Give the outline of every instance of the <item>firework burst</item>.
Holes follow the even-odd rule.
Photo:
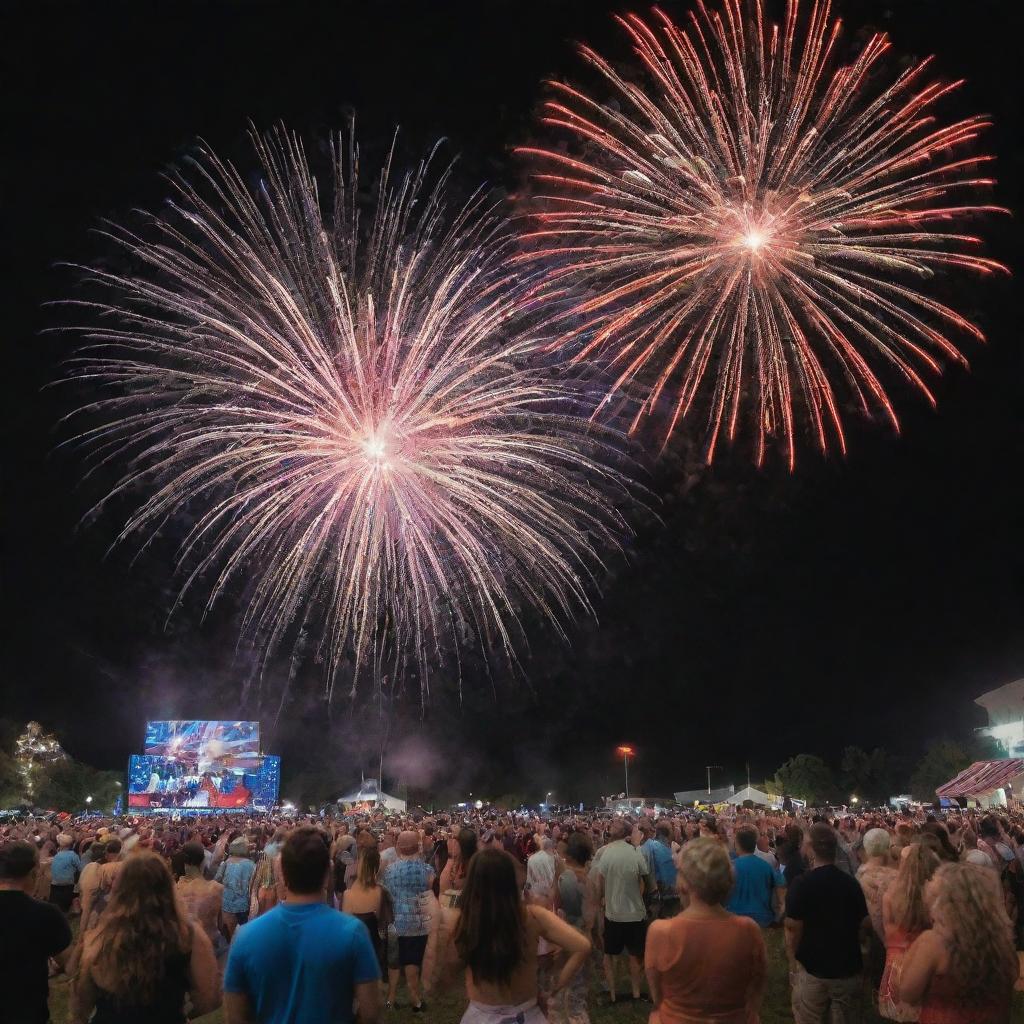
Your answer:
[[[73,378],[109,392],[81,410],[95,421],[78,436],[96,460],[129,466],[113,493],[147,493],[120,536],[148,539],[170,519],[195,517],[179,552],[184,593],[200,585],[212,603],[234,582],[246,595],[243,632],[268,659],[286,641],[315,637],[332,686],[342,663],[382,676],[416,667],[423,693],[442,649],[471,639],[514,660],[521,608],[537,609],[561,631],[574,614],[590,608],[587,594],[604,545],[614,544],[623,526],[614,504],[629,484],[613,467],[608,441],[571,412],[561,387],[530,367],[536,344],[521,327],[528,276],[510,268],[511,235],[480,193],[452,214],[445,199],[450,170],[434,175],[429,158],[413,173],[394,179],[388,155],[368,230],[362,230],[357,199],[357,151],[340,137],[332,149],[333,203],[325,214],[306,155],[296,138],[281,131],[253,139],[262,167],[260,186],[250,189],[233,167],[205,151],[195,162],[196,175],[170,177],[175,191],[168,216],[152,218],[146,236],[114,226],[109,233],[128,252],[139,273],[90,272],[104,290],[99,323],[84,329],[90,341],[73,363]]]
[[[822,451],[845,444],[840,408],[845,391],[868,416],[880,412],[898,428],[897,416],[880,374],[893,371],[935,403],[925,376],[939,372],[944,361],[967,362],[952,335],[984,336],[975,324],[921,289],[938,271],[963,270],[986,274],[1006,268],[975,253],[980,240],[955,227],[966,216],[1000,209],[970,202],[970,192],[993,183],[977,169],[990,158],[965,151],[989,123],[980,116],[944,124],[931,112],[938,101],[961,83],[928,84],[929,59],[877,85],[889,42],[876,33],[849,64],[837,59],[840,23],[831,19],[828,0],[811,5],[808,17],[790,0],[782,27],[765,23],[759,0],[723,0],[718,10],[698,2],[684,31],[655,8],[652,25],[633,14],[619,19],[647,76],[643,87],[627,80],[604,58],[584,45],[580,53],[610,87],[617,103],[608,106],[569,84],[549,82],[556,95],[544,105],[543,122],[569,135],[568,151],[524,147],[540,194],[526,257],[549,267],[542,293],[551,304],[559,345],[608,374],[602,409],[621,398],[636,402],[630,430],[658,409],[664,414],[664,442],[697,405],[706,413],[708,460],[724,436],[732,440],[748,418],[753,424],[759,465],[770,439],[781,443],[793,467],[798,419],[803,415]]]

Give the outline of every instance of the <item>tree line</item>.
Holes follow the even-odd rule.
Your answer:
[[[812,754],[799,754],[786,761],[775,773],[774,787],[786,794],[813,804],[831,803],[849,805],[856,798],[857,802],[874,805],[886,803],[891,796],[907,794],[921,801],[935,801],[937,788],[950,780],[974,762],[999,757],[994,742],[985,736],[966,740],[943,738],[933,740],[918,761],[877,747],[869,751],[854,745],[845,747],[837,764],[831,765],[822,758]]]

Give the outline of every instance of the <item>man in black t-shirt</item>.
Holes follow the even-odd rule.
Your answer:
[[[52,956],[62,963],[70,947],[72,935],[65,917],[57,907],[33,898],[30,894],[35,888],[39,857],[34,846],[24,841],[8,841],[0,844],[0,990],[3,1006],[1,1014],[5,1024],[45,1024],[49,1021],[48,998],[48,961]]]
[[[792,989],[792,1007],[796,1024],[820,1024],[827,1019],[833,1024],[855,1024],[862,1019],[862,966],[860,940],[870,921],[863,891],[856,880],[835,866],[838,838],[829,825],[819,822],[811,828],[810,838],[815,868],[800,875],[789,889],[786,901],[785,933]]]

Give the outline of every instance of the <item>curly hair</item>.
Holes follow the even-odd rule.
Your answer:
[[[1009,996],[1018,977],[1019,967],[1011,923],[1006,911],[997,876],[990,868],[968,864],[948,863],[938,868],[928,890],[931,916],[935,926],[941,926],[947,938],[949,953],[949,972],[965,1005],[975,1002],[986,1005],[1003,994]]]
[[[892,882],[889,898],[893,923],[905,931],[911,933],[921,932],[929,927],[930,921],[924,897],[924,887],[939,867],[940,861],[936,853],[927,844],[919,843],[910,846],[900,863],[896,879]]]
[[[106,909],[96,932],[97,953],[93,965],[99,971],[103,987],[119,1001],[131,1004],[144,1004],[155,998],[169,957],[190,953],[192,932],[188,917],[177,898],[171,874],[164,860],[155,854],[145,852],[134,855],[123,863]]]

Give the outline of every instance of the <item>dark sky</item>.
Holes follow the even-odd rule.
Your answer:
[[[634,787],[662,793],[699,785],[709,761],[740,782],[746,760],[761,778],[792,753],[811,752],[835,759],[844,743],[877,744],[914,756],[930,737],[961,732],[980,722],[974,696],[1024,674],[1024,556],[1021,476],[1024,469],[1024,389],[1018,271],[1017,279],[980,283],[964,277],[944,285],[949,300],[983,325],[990,344],[971,352],[972,372],[951,371],[938,383],[939,411],[903,395],[903,435],[849,421],[849,457],[824,462],[807,449],[793,477],[777,462],[757,471],[739,450],[699,473],[672,456],[652,469],[665,528],[643,530],[598,602],[600,624],[583,626],[567,652],[543,637],[525,664],[534,690],[501,684],[496,696],[477,672],[461,709],[443,692],[421,726],[408,711],[397,726],[395,767],[410,782],[586,797],[620,787],[612,747],[627,739],[639,747]],[[102,767],[120,767],[139,744],[147,717],[236,717],[240,673],[231,661],[232,608],[202,625],[194,607],[164,626],[173,590],[168,552],[158,546],[132,567],[127,550],[103,557],[121,522],[114,515],[79,527],[78,521],[100,494],[73,453],[55,450],[72,396],[44,386],[58,377],[69,340],[39,332],[62,321],[44,302],[69,295],[75,279],[56,262],[95,260],[103,247],[91,230],[104,215],[123,220],[133,207],[157,207],[166,192],[158,173],[186,153],[196,135],[244,163],[246,122],[265,128],[278,118],[313,139],[357,113],[359,138],[371,153],[400,124],[406,153],[415,155],[442,134],[463,157],[457,177],[466,189],[483,179],[512,189],[519,178],[508,147],[536,137],[533,118],[545,75],[580,76],[572,39],[625,59],[628,50],[608,14],[629,8],[596,0],[516,0],[339,3],[5,4],[5,314],[4,583],[7,612],[0,714],[55,727],[71,752]],[[952,116],[986,110],[998,121],[985,145],[999,155],[997,201],[1019,211],[1024,151],[1016,104],[1020,70],[1018,3],[932,0],[885,2],[838,3],[850,35],[870,25],[890,31],[898,54],[936,54],[938,73],[970,81],[944,109]],[[310,666],[271,743],[284,755],[285,780],[322,762],[342,786],[366,766],[375,724],[341,706],[327,719]],[[1004,217],[983,227],[991,254],[1013,266],[1019,249],[1019,221]],[[682,15],[688,3],[665,0],[665,9]]]

